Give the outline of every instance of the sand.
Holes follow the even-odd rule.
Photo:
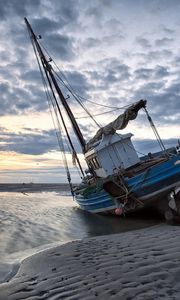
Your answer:
[[[85,239],[81,241],[76,241],[41,252],[34,255],[23,260],[17,273],[10,281],[0,285],[0,299],[5,300],[24,299],[28,300],[41,299],[48,299],[52,300],[63,299],[132,299],[144,300],[147,299],[180,299],[180,228],[177,226],[169,226],[165,224],[161,224],[148,228],[124,233]]]

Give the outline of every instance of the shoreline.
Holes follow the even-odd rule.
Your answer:
[[[7,267],[6,267],[4,272],[2,272],[0,273],[4,273],[4,275],[1,274],[0,282],[0,286],[6,282],[8,282],[18,273],[21,263],[21,261],[18,262],[20,263],[16,263],[8,264],[9,269],[10,268],[8,273],[7,271]]]
[[[57,192],[61,191],[70,192],[69,185],[67,184],[63,184],[45,183],[18,183],[20,184],[8,183],[4,184],[0,183],[0,193],[3,192],[18,192],[22,193],[29,192],[33,193],[34,192],[44,192],[53,191]]]
[[[179,281],[180,267],[180,244],[179,240],[180,236],[180,231],[178,226],[169,226],[165,224],[161,224],[150,227],[129,232],[95,237],[74,241],[39,252],[23,260],[15,276],[8,282],[0,284],[0,300],[14,300],[30,298],[35,300],[40,298],[47,299],[125,299],[166,299],[180,299],[180,285]]]
[[[1,263],[0,264],[0,268],[2,268],[0,272],[0,285],[7,282],[10,282],[13,278],[18,272],[20,268],[22,262],[27,259],[32,257],[33,256],[42,252],[44,252],[50,249],[52,249],[58,246],[59,247],[68,243],[74,242],[72,240],[71,241],[63,242],[55,242],[41,246],[26,250],[25,250],[21,252],[17,252],[14,254],[18,255],[18,259],[8,259],[7,262]]]

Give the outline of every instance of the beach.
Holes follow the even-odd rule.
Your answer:
[[[22,261],[27,258],[41,251],[73,241],[78,240],[83,240],[86,238],[108,235],[135,230],[152,226],[161,223],[159,219],[143,217],[139,218],[121,218],[113,216],[103,216],[86,212],[79,209],[77,205],[64,185],[47,185],[31,184],[24,185],[13,184],[0,186],[0,277],[0,283],[6,282],[16,274]]]
[[[165,224],[161,224],[146,228],[128,232],[97,237],[85,238],[81,240],[71,242],[39,252],[29,257],[22,261],[16,274],[7,282],[0,285],[0,300],[41,299],[122,299],[180,299],[180,284],[179,280],[180,272],[180,231],[178,226],[169,226]]]

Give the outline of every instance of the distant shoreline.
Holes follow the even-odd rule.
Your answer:
[[[7,183],[1,183],[0,186],[0,192],[34,192],[53,191],[70,191],[69,186],[68,184],[64,183],[64,184],[46,183]]]

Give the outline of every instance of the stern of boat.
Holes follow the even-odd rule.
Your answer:
[[[168,195],[168,202],[167,200],[168,206],[164,213],[164,216],[167,223],[172,225],[176,224],[180,224],[180,187],[178,187]]]

